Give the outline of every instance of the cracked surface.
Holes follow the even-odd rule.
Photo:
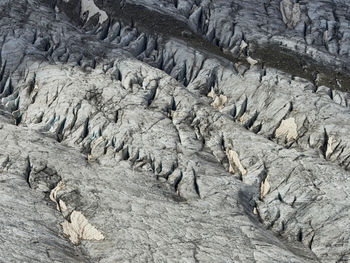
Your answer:
[[[129,1],[71,0],[57,1],[30,0],[26,1],[1,1],[0,62],[0,135],[3,142],[0,147],[0,197],[1,201],[0,256],[8,262],[322,262],[349,262],[349,232],[350,154],[350,97],[346,70],[349,66],[347,36],[349,19],[344,11],[349,5],[344,1],[258,1],[158,1]],[[279,45],[275,53],[269,48]]]

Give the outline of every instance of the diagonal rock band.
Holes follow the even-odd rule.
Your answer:
[[[0,1],[0,136],[2,140],[0,148],[0,240],[0,261],[15,262],[350,262],[349,228],[350,216],[348,209],[350,190],[350,128],[349,19],[345,11],[350,8],[350,4],[343,1],[242,1],[230,0],[205,1],[131,0],[124,1],[98,0],[20,1]]]

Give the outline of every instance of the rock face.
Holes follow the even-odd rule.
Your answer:
[[[350,199],[350,79],[349,74],[350,20],[346,12],[350,7],[347,1],[251,1],[219,0],[215,1],[155,0],[142,1],[62,0],[54,1],[34,0],[2,1],[0,5],[0,138],[0,212],[0,259],[6,262],[350,262],[350,213],[348,208]]]

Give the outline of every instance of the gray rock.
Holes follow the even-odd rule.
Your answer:
[[[325,1],[318,3],[285,1],[281,2],[235,1],[127,1],[122,3],[107,1],[33,1],[0,1],[1,8],[0,135],[3,140],[0,151],[1,200],[0,257],[6,262],[332,262],[348,262],[350,245],[348,204],[350,191],[349,95],[346,76],[333,70],[339,66],[348,67],[346,14],[342,10],[348,3]],[[297,57],[315,59],[296,70],[273,57],[255,55],[278,42],[285,48],[276,48],[277,56],[287,50]]]

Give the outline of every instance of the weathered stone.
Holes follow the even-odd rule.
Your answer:
[[[0,200],[0,240],[0,259],[5,262],[313,262],[349,262],[349,226],[350,166],[350,99],[346,71],[349,66],[349,19],[345,13],[350,4],[340,1],[240,1],[232,0],[202,1],[132,0],[128,1],[72,0],[56,1],[0,1],[0,95],[1,99],[0,116]]]

